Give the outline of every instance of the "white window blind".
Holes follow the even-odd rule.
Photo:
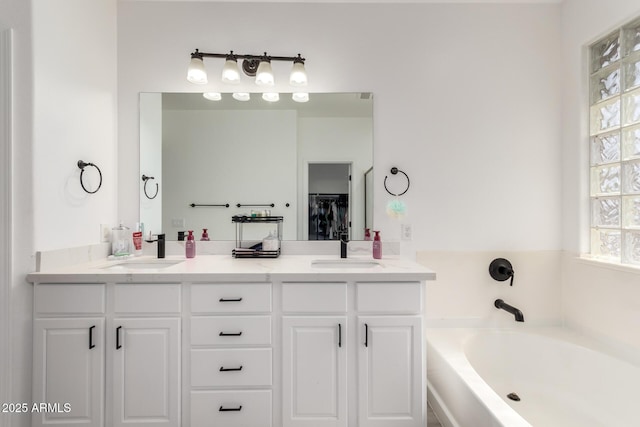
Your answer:
[[[590,194],[591,216],[591,254],[596,257],[627,264],[640,264],[640,19],[636,19],[590,46]]]

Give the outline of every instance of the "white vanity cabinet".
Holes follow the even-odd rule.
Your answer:
[[[423,334],[425,281],[436,277],[433,273],[409,261],[389,259],[379,266],[369,268],[313,267],[311,256],[283,256],[276,260],[237,260],[224,256],[202,256],[161,269],[104,269],[100,263],[87,267],[29,275],[34,285],[33,403],[48,403],[48,411],[32,413],[32,426],[145,427],[426,427],[426,360]]]
[[[418,282],[396,283],[373,283],[356,283],[356,305],[358,312],[358,403],[359,427],[411,427],[424,426],[424,411],[426,398],[424,380],[425,374],[422,329],[422,285]]]
[[[51,425],[72,425],[92,427],[100,427],[104,425],[105,309],[106,304],[105,285],[85,284],[51,284],[36,286],[34,299],[33,352],[33,382],[32,401],[38,405],[42,403],[56,405],[40,412],[32,412],[32,426],[37,427]]]
[[[228,427],[272,427],[272,421],[272,324],[271,320],[272,302],[272,283],[213,283],[194,283],[190,287],[190,344],[188,368],[190,372],[188,386],[190,402],[189,419],[184,424],[193,427],[223,426]]]
[[[180,285],[176,284],[36,284],[34,292],[34,338],[33,401],[60,405],[60,411],[47,411],[32,414],[32,426],[60,425],[101,426],[157,426],[178,427],[180,423]]]
[[[282,283],[282,367],[282,405],[283,427],[425,427],[426,394],[422,329],[422,302],[423,294],[421,282],[373,282],[311,283]]]
[[[283,399],[282,403],[283,427],[344,427],[348,426],[347,409],[348,404],[347,375],[347,283],[283,283],[282,287],[283,305],[282,332],[282,383]]]

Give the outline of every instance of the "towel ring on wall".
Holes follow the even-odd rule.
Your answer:
[[[86,193],[93,194],[97,192],[101,187],[102,183],[102,175],[101,171],[98,166],[92,163],[88,162],[84,162],[82,159],[77,162],[77,166],[81,169],[80,178],[80,183],[82,188]],[[98,171],[100,180],[99,181],[98,187],[94,191],[90,191],[84,186],[83,177],[84,172],[86,166],[91,166],[95,168]]]
[[[406,189],[402,192],[398,194],[393,193],[388,189],[386,184],[388,176],[385,176],[384,183],[385,190],[391,195],[396,196],[400,196],[406,193],[408,190],[410,186],[410,180],[408,176],[404,171],[400,170],[396,167],[392,167],[390,171],[392,175],[396,175],[399,171],[401,173],[406,177],[407,181],[407,185]]]
[[[157,182],[155,183],[156,185],[156,190],[154,195],[153,196],[149,196],[147,192],[147,184],[149,180],[153,180],[155,178],[151,176],[147,176],[143,174],[142,176],[142,180],[144,183],[144,188],[143,188],[145,196],[149,199],[153,199],[158,195],[159,187]]]

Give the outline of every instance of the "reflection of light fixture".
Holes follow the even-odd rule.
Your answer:
[[[262,86],[274,86],[275,80],[271,65],[271,61],[288,61],[293,63],[289,81],[292,86],[303,86],[307,85],[307,74],[304,66],[305,60],[299,53],[296,57],[274,56],[269,56],[265,51],[264,55],[252,55],[246,54],[242,55],[234,54],[232,50],[229,54],[209,53],[201,52],[197,49],[191,55],[191,62],[188,69],[187,79],[192,83],[203,84],[207,84],[207,77],[203,61],[203,57],[223,58],[225,61],[222,72],[222,82],[235,84],[240,82],[240,74],[237,60],[242,58],[242,71],[248,76],[255,77],[255,83]]]
[[[220,101],[222,98],[221,93],[217,92],[205,92],[204,94],[203,92],[203,97],[209,100],[214,101]]]
[[[191,54],[191,59],[190,64],[188,69],[187,80],[192,83],[197,84],[207,84],[207,75],[204,66],[203,61],[203,57],[197,50]]]
[[[250,99],[250,95],[249,93],[241,92],[236,92],[232,94],[232,96],[233,98],[239,101],[249,101]]]
[[[310,101],[309,100],[309,94],[305,92],[296,92],[292,94],[292,99],[293,101],[302,103]]]
[[[266,101],[271,102],[275,102],[279,101],[279,93],[275,92],[276,93],[264,93],[262,94],[262,98]]]

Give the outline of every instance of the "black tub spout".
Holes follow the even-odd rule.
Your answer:
[[[502,309],[514,315],[515,319],[515,321],[520,322],[524,322],[524,317],[522,312],[518,309],[506,303],[501,299],[497,299],[494,303],[495,307],[499,309]]]

